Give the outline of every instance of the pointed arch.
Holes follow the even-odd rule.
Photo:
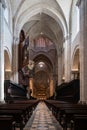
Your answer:
[[[68,29],[66,23],[64,19],[60,13],[60,11],[59,13],[56,9],[52,8],[49,8],[51,7],[45,4],[40,4],[42,3],[38,4],[37,4],[30,8],[29,8],[26,10],[18,17],[17,18],[15,22],[15,29],[14,33],[16,36],[16,33],[18,37],[19,34],[21,29],[26,22],[27,24],[27,20],[28,22],[32,17],[32,16],[36,15],[42,11],[42,13],[44,13],[48,15],[54,19],[54,20],[58,22],[63,32],[63,35],[66,36],[68,31]]]
[[[11,59],[10,54],[8,48],[5,48],[4,51],[4,78],[6,79],[10,79],[11,73]]]
[[[79,52],[79,48],[77,48],[79,47],[75,48],[75,50],[73,54],[72,63],[72,77],[73,79],[80,78],[79,76],[80,70],[80,61]]]

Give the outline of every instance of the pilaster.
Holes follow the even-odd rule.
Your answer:
[[[58,84],[59,86],[62,82],[63,70],[62,55],[62,50],[64,49],[60,48],[58,51]]]
[[[3,101],[4,99],[4,48],[3,43],[4,45],[3,41],[4,27],[4,10],[3,5],[1,0],[0,2],[0,101]]]
[[[87,102],[87,0],[80,0],[79,8],[80,10],[80,101],[83,102]]]
[[[12,59],[12,66],[13,78],[14,82],[18,83],[18,50],[19,38],[18,37],[14,37],[13,41],[12,52],[13,53],[12,56],[13,54]]]
[[[71,41],[70,37],[71,39],[70,35],[67,35],[66,39],[65,37],[65,44],[64,42],[65,46],[64,54],[65,58],[65,82],[69,82],[71,79],[71,44],[70,41]]]

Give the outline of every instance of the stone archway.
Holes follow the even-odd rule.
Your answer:
[[[73,57],[72,72],[72,79],[75,78],[73,79],[79,78],[80,67],[79,54],[79,49],[76,49],[74,54]]]
[[[53,76],[53,66],[50,60],[46,55],[41,54],[37,56],[36,56],[34,60],[35,62],[35,74],[33,80],[34,78],[34,88],[33,86],[34,90],[34,96],[38,98],[39,99],[46,99],[50,97],[51,96],[53,96],[54,91]]]
[[[4,78],[5,80],[9,80],[11,77],[11,64],[10,57],[7,50],[4,50]]]
[[[53,20],[52,24],[55,20],[56,25],[55,23],[55,28],[56,27],[58,23],[58,26],[60,31],[59,30],[57,35],[57,32],[53,32],[55,37],[56,41],[53,41],[57,44],[59,39],[60,38],[60,43],[61,42],[62,42],[63,37],[66,37],[68,30],[68,28],[65,20],[63,16],[62,16],[60,11],[56,12],[55,8],[53,8],[51,9],[49,5],[49,4],[44,5],[43,3],[39,3],[32,6],[32,7],[27,9],[21,14],[17,15],[14,25],[15,30],[14,31],[14,46],[13,44],[14,48],[13,46],[14,50],[14,56],[16,57],[14,61],[13,62],[13,66],[15,66],[14,74],[16,78],[17,75],[16,75],[18,68],[18,61],[17,63],[18,59],[17,60],[18,51],[17,53],[18,47],[17,49],[18,45],[17,46],[18,42],[18,39],[17,41],[20,31],[27,22],[32,21],[32,19],[34,19],[38,14],[45,14],[45,16],[49,16],[49,18],[53,19]],[[56,30],[54,29],[53,29],[54,27],[54,25],[52,29],[52,26],[51,25],[49,30],[48,32],[52,32],[50,30]],[[59,32],[62,32],[62,37],[61,39],[59,35]],[[58,48],[57,51],[59,48],[57,46],[56,44],[57,49]],[[47,32],[46,30],[45,28],[45,33]],[[52,36],[50,36],[52,39],[53,34]],[[30,28],[32,27],[31,25]],[[16,80],[17,82],[17,77]],[[35,17],[33,17],[34,15]],[[39,33],[41,33],[40,31]],[[37,21],[36,22],[37,24]],[[42,31],[43,33],[43,30]]]

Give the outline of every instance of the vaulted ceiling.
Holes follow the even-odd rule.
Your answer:
[[[43,13],[40,13],[36,15],[31,18],[23,27],[23,29],[26,33],[26,35],[28,35],[32,37],[34,40],[38,35],[43,34],[53,41],[54,42],[56,43],[58,38],[63,35],[62,32],[62,31],[58,23],[51,17]]]
[[[71,13],[73,1],[77,1],[75,0],[7,0],[11,2],[11,6],[13,19],[14,23],[14,35],[18,35],[19,34],[21,29],[23,29],[25,32],[26,36],[29,35],[29,38],[35,39],[41,35],[43,35],[45,36],[54,43],[56,47],[57,53],[58,54],[59,49],[63,48],[63,42],[65,35],[66,37],[69,32],[69,29]],[[49,84],[47,83],[49,82],[45,80],[51,78],[49,76],[49,75],[52,71],[53,73],[55,68],[57,67],[53,68],[52,67],[50,59],[47,59],[43,57],[46,56],[44,52],[44,56],[43,56],[40,54],[37,58],[35,62],[36,62],[36,69],[35,82],[37,82],[36,87],[39,89],[37,86],[42,85],[44,80],[46,81],[46,85],[45,84],[45,82],[44,83],[44,84],[41,88],[42,88],[41,91],[43,90],[44,91],[45,86]],[[59,62],[55,59],[57,58],[54,58],[55,62],[54,63]],[[41,66],[43,62],[43,67],[40,66],[41,63]],[[43,78],[42,76],[43,74]],[[53,56],[53,53],[52,54]]]
[[[28,33],[32,35],[32,32],[34,37],[35,37],[41,33],[42,32],[46,34],[49,37],[55,42],[59,41],[59,37],[61,40],[59,33],[62,33],[60,32],[65,30],[63,30],[63,26],[65,26],[64,29],[65,27],[67,32],[68,30],[70,14],[71,10],[72,0],[65,0],[67,1],[61,0],[45,0],[47,1],[41,0],[10,0],[11,2],[13,18],[14,18],[15,28],[19,28],[18,27],[20,24],[20,28],[19,30],[23,27],[27,35]],[[61,32],[64,33],[65,36],[65,32]],[[61,26],[59,25],[62,24]],[[33,29],[32,27],[33,25]]]
[[[11,2],[13,14],[13,18],[15,15],[16,17],[18,13],[19,14],[23,13],[26,9],[31,8],[36,5],[42,3],[46,5],[49,4],[47,5],[51,5],[51,8],[54,8],[60,12],[61,12],[61,14],[65,16],[66,21],[68,21],[70,13],[72,1],[74,0],[65,0],[67,1],[61,0],[45,0],[47,1],[41,0],[10,0]]]

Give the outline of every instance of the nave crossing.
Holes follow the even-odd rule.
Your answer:
[[[52,114],[52,113],[45,104],[44,102],[40,102],[37,106],[31,117],[27,123],[24,129],[25,130],[62,130],[61,126],[59,124],[55,118]]]

